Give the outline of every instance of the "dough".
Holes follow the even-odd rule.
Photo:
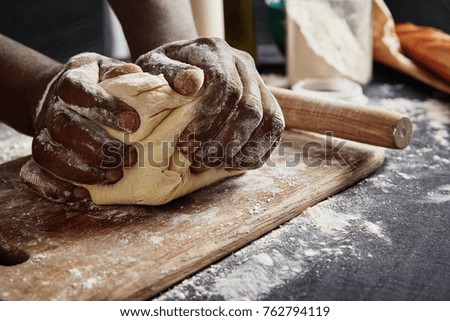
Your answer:
[[[178,137],[194,118],[197,110],[199,98],[202,93],[202,89],[193,96],[183,96],[173,91],[162,75],[156,76],[145,73],[133,73],[105,80],[99,84],[110,94],[120,99],[137,110],[141,120],[141,124],[138,130],[127,137],[121,132],[109,128],[105,128],[111,136],[127,144],[135,146],[138,150],[139,156],[138,164],[124,170],[124,177],[116,183],[111,185],[82,185],[90,191],[93,202],[97,204],[133,204],[160,205],[227,177],[239,174],[243,171],[227,171],[223,169],[209,169],[201,173],[195,174],[191,173],[189,168],[190,163],[176,147]]]

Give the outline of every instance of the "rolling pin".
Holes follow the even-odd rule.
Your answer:
[[[269,89],[278,101],[285,117],[286,128],[299,129],[323,134],[331,132],[333,136],[354,141],[388,148],[399,149],[405,148],[410,142],[412,135],[412,123],[409,117],[396,112],[388,111],[376,108],[343,101],[314,98],[302,95],[291,90],[269,86]]]

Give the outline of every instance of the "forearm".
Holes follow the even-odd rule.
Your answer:
[[[141,55],[159,46],[172,41],[193,39],[197,37],[197,33],[189,0],[136,0],[132,1],[114,0],[109,0],[110,4],[120,21],[130,49],[133,61],[134,61]]]
[[[41,54],[34,50],[18,43],[0,34],[0,110],[0,120],[21,132],[28,135],[34,135],[34,121],[37,106],[45,90],[47,85],[61,67],[61,64],[46,56]]]

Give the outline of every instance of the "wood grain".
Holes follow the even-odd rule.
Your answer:
[[[26,157],[0,166],[0,300],[116,300],[149,298],[298,215],[305,209],[364,178],[380,166],[384,158],[384,150],[355,143],[346,142],[338,154],[342,157],[340,162],[333,156],[332,149],[345,143],[339,140],[326,141],[323,136],[298,132],[286,132],[281,146],[264,167],[203,189],[163,206],[95,206],[89,203],[75,204],[58,204],[42,199],[19,181],[18,172]]]
[[[286,121],[286,128],[305,130],[323,134],[331,132],[333,136],[378,146],[397,149],[401,149],[406,147],[410,143],[412,135],[412,123],[409,117],[399,113],[343,101],[312,98],[311,97],[303,96],[291,90],[274,87],[269,87],[272,93],[278,101],[283,111]]]

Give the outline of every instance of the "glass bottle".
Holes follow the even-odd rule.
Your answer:
[[[252,0],[223,0],[224,7],[225,23],[225,40],[233,47],[248,52],[256,61],[257,55],[255,29],[254,5]]]

